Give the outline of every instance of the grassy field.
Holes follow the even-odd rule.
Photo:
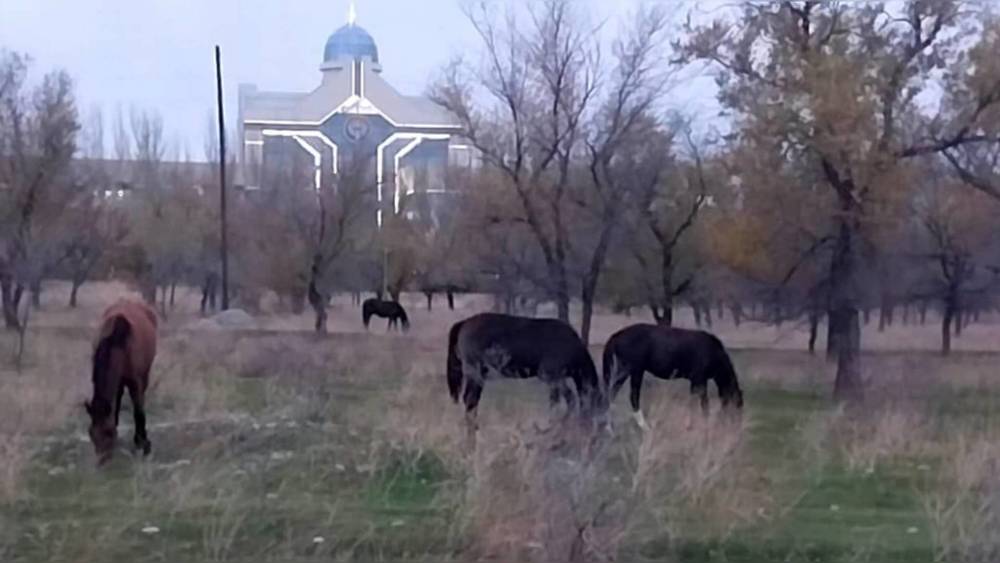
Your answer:
[[[686,428],[686,385],[648,380],[643,400],[652,429],[642,434],[629,419],[624,396],[614,406],[615,435],[594,441],[547,411],[545,390],[531,381],[488,385],[481,410],[481,431],[474,452],[465,448],[461,411],[447,396],[442,373],[443,339],[417,330],[407,336],[340,332],[321,339],[302,332],[267,330],[235,332],[186,330],[182,314],[167,322],[148,410],[153,456],[138,460],[122,449],[110,465],[97,470],[80,401],[88,395],[87,366],[91,329],[54,308],[28,336],[28,350],[20,373],[6,366],[11,335],[0,337],[0,549],[0,561],[602,561],[758,562],[763,561],[997,561],[1000,555],[1000,386],[993,352],[963,352],[946,360],[929,351],[879,351],[865,355],[869,393],[864,407],[847,411],[830,402],[831,370],[822,360],[791,349],[739,349],[732,353],[746,393],[747,408],[740,428],[708,422]],[[122,443],[130,444],[131,412],[123,413]]]

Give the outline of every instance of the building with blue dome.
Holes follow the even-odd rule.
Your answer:
[[[461,141],[461,129],[454,116],[425,97],[402,95],[383,78],[377,44],[369,33],[352,19],[330,35],[324,46],[320,83],[313,91],[300,93],[263,91],[251,84],[241,84],[239,90],[239,134],[243,144],[239,153],[244,185],[249,189],[284,189],[291,183],[304,183],[317,190],[336,185],[337,175],[345,172],[348,166],[360,167],[375,192],[378,204],[373,214],[377,224],[381,227],[384,213],[426,214],[437,223],[437,211],[446,199],[446,173],[450,163],[471,163],[468,146]],[[286,171],[307,168],[311,173],[290,179]]]

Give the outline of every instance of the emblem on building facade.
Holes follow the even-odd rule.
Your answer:
[[[347,118],[344,128],[345,137],[353,142],[359,142],[369,135],[370,128],[368,122],[365,118],[353,116]]]

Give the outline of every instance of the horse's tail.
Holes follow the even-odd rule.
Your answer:
[[[724,405],[731,405],[739,408],[743,408],[743,396],[733,364],[729,355],[718,338],[714,338],[717,351],[716,362],[717,364],[713,371],[720,398]]]
[[[459,396],[462,389],[464,377],[462,362],[458,355],[457,345],[459,335],[464,322],[455,322],[449,332],[447,362],[446,366],[447,376],[447,381],[450,395],[456,403],[459,401]]]
[[[579,362],[579,366],[581,386],[581,402],[586,399],[591,404],[587,405],[590,414],[599,414],[606,410],[607,404],[605,385],[601,382],[595,363],[585,345]]]
[[[111,352],[116,348],[124,348],[131,331],[131,326],[128,320],[122,315],[116,315],[105,320],[93,355],[93,378],[95,379],[105,372],[110,362]]]

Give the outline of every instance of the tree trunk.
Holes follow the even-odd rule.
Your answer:
[[[454,292],[450,290],[449,290],[447,291],[446,292],[447,302],[449,310],[454,310],[455,306],[454,305]]]
[[[863,398],[863,390],[861,376],[860,341],[860,321],[857,309],[853,307],[845,307],[840,313],[843,317],[841,324],[843,328],[838,346],[838,357],[837,372],[835,382],[834,396],[838,400],[858,401]]]
[[[31,300],[31,305],[37,309],[41,307],[42,281],[39,279],[33,281],[30,288]]]
[[[162,318],[166,319],[168,315],[168,310],[167,306],[168,302],[168,286],[164,285],[160,290],[160,297],[159,301],[160,305],[160,310]]]
[[[589,345],[589,338],[590,334],[593,310],[593,303],[594,297],[593,292],[588,290],[586,282],[581,297],[582,302],[581,331],[581,339],[585,345]]]
[[[919,305],[919,321],[922,326],[926,324],[926,319],[928,304],[926,300],[922,300]]]
[[[838,356],[838,350],[839,338],[843,331],[838,324],[841,319],[831,307],[827,314],[827,336],[826,359],[833,362]]]
[[[306,303],[306,293],[301,291],[295,290],[290,297],[290,302],[292,313],[296,315],[302,314],[304,312]]]
[[[718,320],[722,321],[724,318],[724,303],[721,299],[717,303],[717,316]]]
[[[868,326],[870,322],[870,315],[871,311],[869,307],[866,306],[863,310],[863,322],[864,326]]]
[[[698,302],[691,302],[690,306],[693,314],[696,327],[700,328],[702,325],[702,320],[701,311],[697,303]]]
[[[860,400],[863,395],[863,386],[861,378],[860,341],[860,322],[857,304],[857,280],[858,260],[854,237],[859,228],[853,193],[841,191],[841,205],[844,213],[840,220],[839,231],[831,264],[831,294],[832,313],[830,320],[831,329],[830,334],[836,341],[835,348],[837,360],[837,370],[835,382],[834,395],[837,400]]]
[[[776,297],[773,304],[771,308],[771,320],[774,325],[780,328],[783,322],[782,304],[780,299]]]
[[[69,298],[69,308],[76,308],[78,304],[78,291],[82,284],[80,280],[74,278],[72,281],[70,297]]]
[[[909,325],[910,321],[910,304],[905,302],[904,301],[903,308],[903,318],[902,318],[904,326]]]
[[[175,307],[175,298],[176,282],[171,282],[170,286],[169,305],[172,311]]]
[[[711,303],[707,301],[703,303],[702,311],[703,309],[703,317],[707,326],[710,330],[713,326],[713,321],[711,307]]]
[[[589,266],[583,280],[581,295],[582,302],[581,321],[581,338],[585,345],[589,344],[589,340],[593,311],[593,306],[599,281],[604,265],[616,221],[618,205],[618,197],[612,199],[602,216],[603,222],[599,238],[591,256]]]
[[[557,288],[555,297],[557,308],[557,313],[558,319],[569,324],[569,317],[570,305],[569,300],[568,285],[565,279],[561,281],[557,281]]]
[[[966,312],[956,305],[954,308],[953,321],[954,337],[961,337],[964,324],[964,319],[966,315]]]
[[[673,309],[671,305],[668,305],[661,307],[654,303],[650,303],[649,306],[655,322],[661,326],[672,326],[673,320]]]
[[[817,340],[819,327],[820,314],[817,309],[812,309],[809,314],[809,332],[808,351],[811,355],[815,353],[815,345]]]
[[[433,292],[424,292],[426,299],[426,305],[427,311],[431,311],[432,309],[433,296]]]
[[[738,328],[742,321],[743,314],[742,307],[740,303],[733,301],[730,307],[731,309],[731,315],[733,319],[734,325]]]
[[[23,287],[16,283],[9,277],[5,276],[0,279],[0,297],[2,297],[2,311],[6,328],[16,330],[20,330],[20,322],[18,314],[18,309]]]
[[[952,329],[952,324],[955,319],[955,305],[949,297],[945,303],[943,312],[941,333],[942,337],[941,352],[942,355],[949,355],[951,351]]]
[[[327,321],[328,317],[327,310],[327,299],[317,289],[315,280],[311,280],[308,292],[308,301],[314,312],[315,316],[315,320],[314,329],[317,334],[327,334]]]
[[[878,331],[880,332],[884,332],[886,327],[889,323],[890,310],[889,305],[884,302],[884,299],[880,309]]]

